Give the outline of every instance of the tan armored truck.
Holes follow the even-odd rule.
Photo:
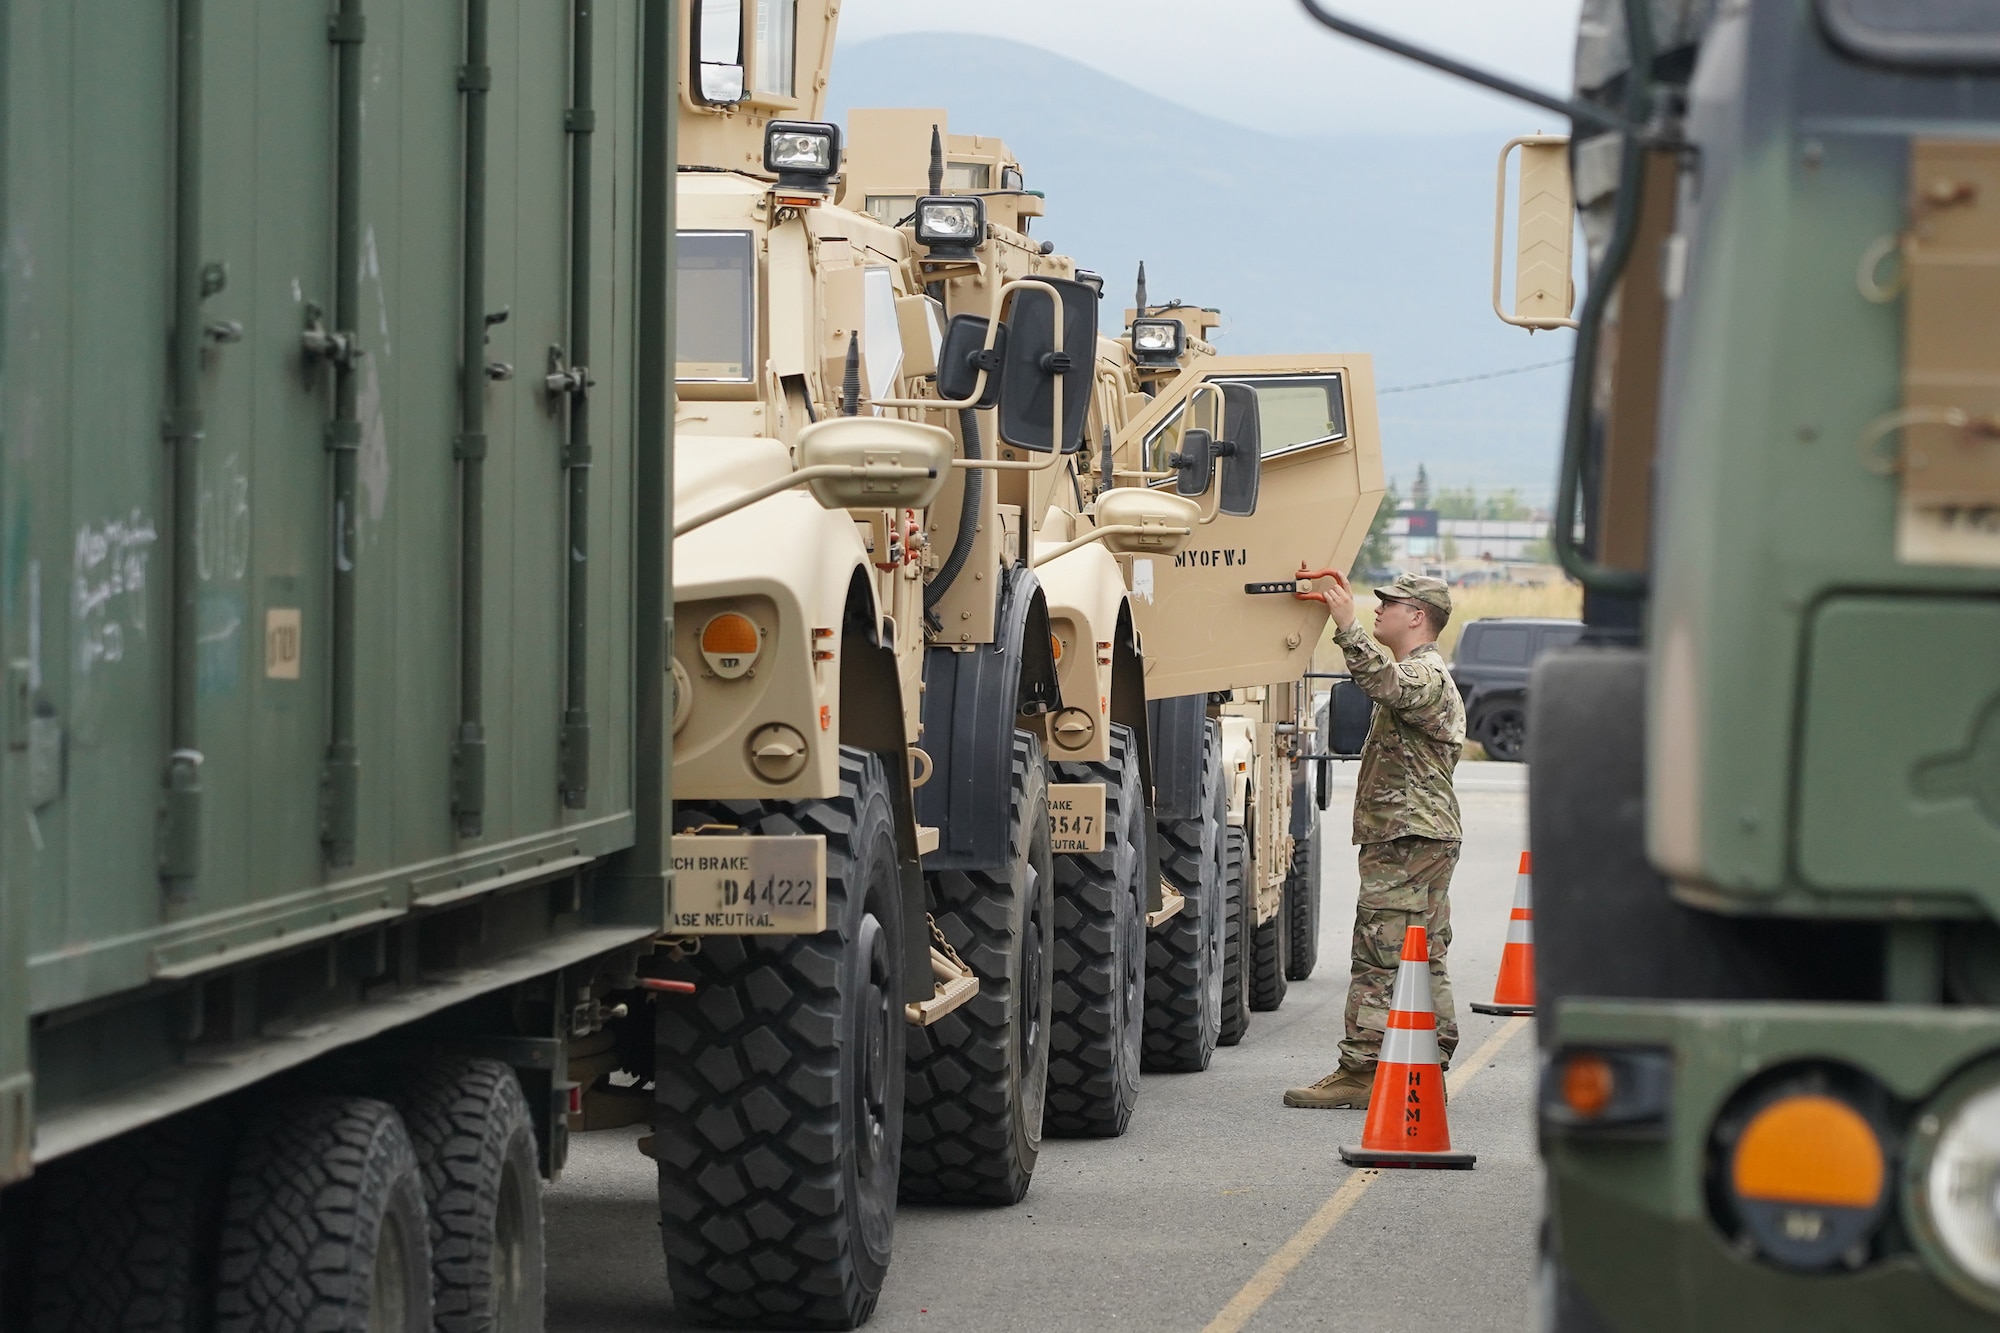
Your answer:
[[[688,59],[681,95],[674,646],[675,812],[672,965],[660,979],[652,1052],[631,1023],[611,1064],[654,1081],[663,1232],[676,1301],[691,1318],[766,1325],[849,1326],[868,1317],[887,1266],[896,1198],[1009,1203],[1026,1192],[1042,1133],[1056,948],[1046,720],[1065,709],[1046,602],[1029,562],[1026,495],[1062,464],[1056,443],[1082,433],[1097,293],[981,209],[941,191],[919,199],[903,231],[847,206],[838,128],[817,122],[834,27],[831,3],[775,7],[683,0]],[[1187,500],[1135,495],[1112,543],[1169,554],[1186,533]]]
[[[1066,708],[1046,721],[1046,740],[1079,794],[1058,791],[1057,838],[1064,836],[1061,820],[1121,787],[1112,747],[1127,735],[1153,779],[1152,794],[1175,793],[1165,819],[1153,808],[1153,856],[1164,861],[1165,877],[1147,870],[1144,887],[1111,894],[1115,857],[1074,853],[1057,857],[1060,947],[1068,970],[1057,984],[1074,1017],[1056,1010],[1056,1061],[1049,1091],[1053,1125],[1065,1100],[1101,1114],[1080,1132],[1118,1132],[1130,1110],[1066,1087],[1063,1075],[1087,1068],[1103,1087],[1127,1070],[1121,1007],[1099,999],[1116,983],[1136,987],[1139,968],[1122,966],[1139,934],[1131,899],[1142,894],[1153,933],[1146,1063],[1161,1069],[1201,1068],[1218,1042],[1239,1038],[1250,1007],[1276,1008],[1289,972],[1310,973],[1316,935],[1317,879],[1309,871],[1318,806],[1292,797],[1311,770],[1297,762],[1311,727],[1299,681],[1256,687],[1255,701],[1221,706],[1222,690],[1172,700],[1148,689],[1156,643],[1126,651],[1135,603],[1149,594],[1091,534],[1141,481],[1201,495],[1210,478],[1187,460],[1191,485],[1182,485],[1170,426],[1154,431],[1157,458],[1138,474],[1114,478],[1115,463],[1098,447],[1079,449],[1053,481],[1024,493],[1036,535],[1034,563],[1049,605]],[[1196,426],[1218,457],[1259,418],[1264,398],[1281,405],[1283,437],[1271,447],[1287,458],[1292,510],[1277,521],[1279,541],[1298,541],[1296,561],[1321,561],[1316,523],[1331,523],[1329,551],[1345,562],[1372,515],[1381,482],[1372,410],[1351,428],[1344,393],[1369,394],[1365,359],[1236,358],[1225,375],[1190,379],[1163,419]],[[996,138],[948,134],[942,109],[855,110],[848,188],[875,217],[899,218],[923,195],[926,144],[940,174],[928,181],[1009,209],[1008,243],[1033,245],[1018,233],[1046,211],[1018,162]],[[1120,339],[1100,338],[1087,437],[1108,446],[1148,412],[1157,396],[1217,353],[1207,338],[1221,314],[1185,303],[1147,304],[1142,269],[1138,302]],[[1224,457],[1217,503],[1198,510],[1197,533],[1224,513],[1263,530],[1255,471]],[[1238,682],[1268,680],[1269,653],[1251,646],[1228,678]],[[1241,759],[1221,757],[1225,724],[1240,734]],[[1336,461],[1358,441],[1368,464],[1357,469]],[[1170,765],[1158,762],[1162,738],[1186,751]],[[1115,662],[1144,663],[1137,680],[1119,677]],[[1146,725],[1125,724],[1141,698],[1148,699]],[[1240,866],[1244,889],[1232,889],[1231,864]],[[1302,627],[1303,642],[1316,642],[1319,624]],[[1231,860],[1229,825],[1243,844]]]
[[[1370,358],[1364,355],[1252,358],[1218,356],[1206,336],[1221,320],[1216,311],[1179,302],[1149,305],[1143,268],[1123,340],[1147,399],[1115,442],[1113,474],[1119,483],[1179,488],[1196,454],[1237,433],[1212,418],[1219,399],[1201,388],[1210,383],[1255,395],[1265,477],[1253,519],[1226,512],[1171,558],[1132,570],[1150,694],[1218,722],[1227,812],[1223,851],[1230,883],[1244,886],[1224,907],[1220,1042],[1240,1042],[1252,1011],[1278,1008],[1289,980],[1304,979],[1315,967],[1318,924],[1319,813],[1326,803],[1326,785],[1306,759],[1314,748],[1308,670],[1325,621],[1319,608],[1291,600],[1298,571],[1351,565],[1384,489]],[[1163,756],[1177,731],[1156,726],[1155,753]],[[1195,769],[1162,757],[1163,775]]]

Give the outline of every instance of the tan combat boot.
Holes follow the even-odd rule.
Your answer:
[[[1342,1070],[1337,1071],[1309,1086],[1288,1089],[1282,1100],[1287,1107],[1318,1109],[1366,1109],[1369,1102],[1374,1072],[1359,1073]]]

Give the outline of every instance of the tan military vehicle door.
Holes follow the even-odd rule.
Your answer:
[[[1243,517],[1220,515],[1201,525],[1175,556],[1126,556],[1151,699],[1295,679],[1307,669],[1327,619],[1323,606],[1290,596],[1299,567],[1348,569],[1360,549],[1385,487],[1370,356],[1347,355],[1203,358],[1168,387],[1129,424],[1115,450],[1122,482],[1142,468],[1148,474],[1171,473],[1170,459],[1187,427],[1211,428],[1219,394],[1200,387],[1232,381],[1254,388],[1259,406],[1263,474],[1256,513]],[[1173,488],[1172,477],[1150,476],[1146,484]],[[1217,498],[1213,490],[1201,503],[1211,513]]]

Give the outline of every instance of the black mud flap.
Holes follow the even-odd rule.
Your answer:
[[[940,829],[940,848],[925,860],[924,871],[995,871],[1011,863],[1008,801],[1017,716],[1040,716],[1061,706],[1045,598],[1031,570],[1017,566],[1003,572],[996,641],[964,652],[941,647],[929,650],[926,665],[922,746],[934,762],[931,777],[915,794],[919,822]]]
[[[1150,733],[1154,806],[1157,817],[1163,820],[1190,820],[1206,816],[1201,805],[1207,699],[1205,693],[1148,701],[1147,710]]]

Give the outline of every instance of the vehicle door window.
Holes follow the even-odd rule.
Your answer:
[[[1348,437],[1342,374],[1233,378],[1228,382],[1248,385],[1258,394],[1263,456],[1272,456],[1343,440]]]
[[[754,90],[759,94],[787,98],[795,97],[795,76],[797,9],[796,0],[757,0],[755,14],[755,61]]]
[[[727,231],[683,231],[678,234],[676,288],[676,379],[693,382],[749,382],[754,361],[755,331],[755,263],[752,233]]]
[[[864,270],[864,327],[862,331],[862,344],[867,370],[869,396],[871,400],[897,396],[895,391],[902,368],[903,350],[896,308],[896,295],[892,271],[885,267],[869,267]]]
[[[1527,627],[1489,625],[1484,628],[1478,642],[1476,659],[1482,663],[1499,666],[1525,666],[1530,662],[1531,632]]]

